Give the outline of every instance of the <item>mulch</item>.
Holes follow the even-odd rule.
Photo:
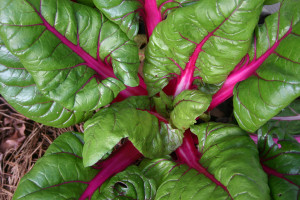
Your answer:
[[[25,117],[18,113],[0,96],[0,169],[0,200],[11,200],[14,193],[20,180],[33,166],[38,159],[44,154],[48,147],[53,141],[56,138],[62,133],[70,131],[75,131],[80,132],[82,129],[82,125],[77,125],[72,127],[61,129],[46,126],[35,122]]]

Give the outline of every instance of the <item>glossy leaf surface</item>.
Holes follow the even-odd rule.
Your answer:
[[[79,133],[64,133],[54,141],[41,159],[39,159],[31,171],[22,178],[14,195],[14,200],[20,199],[24,200],[41,199],[77,199],[85,189],[89,180],[93,178],[96,175],[97,171],[92,168],[87,168],[83,167],[81,155],[82,155],[83,139],[83,135]]]
[[[139,66],[138,51],[135,43],[127,38],[127,36],[120,30],[118,26],[108,20],[100,13],[93,8],[66,0],[57,1],[53,0],[19,0],[13,1],[5,0],[1,3],[0,12],[0,34],[5,44],[12,53],[18,56],[25,67],[32,75],[38,87],[43,94],[52,99],[60,103],[68,109],[85,111],[95,109],[108,104],[116,97],[119,92],[125,88],[122,82],[130,86],[134,86],[138,85],[137,71]],[[116,79],[107,77],[116,77],[122,81]]]
[[[251,52],[253,60],[249,65],[258,65],[262,64],[257,71],[255,75],[237,85],[234,91],[234,114],[240,126],[244,129],[250,132],[255,132],[261,126],[277,114],[294,100],[300,96],[300,59],[299,55],[300,47],[300,13],[298,12],[300,5],[297,0],[288,0],[283,2],[279,12],[267,17],[263,26],[259,26],[256,31],[256,41]]]
[[[300,187],[300,175],[299,171],[300,161],[300,144],[291,136],[280,129],[264,125],[258,132],[258,147],[260,154],[260,158],[263,168],[268,175],[272,199],[277,200],[295,200],[299,199]],[[276,143],[273,139],[277,139]]]
[[[207,109],[209,106],[211,100],[211,96],[207,94],[201,92],[197,90],[185,90],[177,96],[174,100],[173,105],[174,109],[171,113],[171,120],[172,122],[177,128],[185,130],[189,128],[192,125],[196,123],[196,118],[203,114]]]
[[[148,178],[141,172],[137,166],[130,166],[124,171],[119,173],[110,179],[102,185],[100,189],[100,193],[96,193],[92,198],[93,199],[103,200],[124,199],[138,199],[143,200],[143,199],[147,200],[154,199],[156,191],[156,184],[154,180],[150,178]]]
[[[38,90],[34,81],[32,77],[26,70],[20,62],[18,58],[11,54],[4,45],[0,43],[0,92],[3,97],[7,100],[9,104],[13,107],[19,112],[31,119],[38,122],[49,126],[60,127],[68,127],[75,124],[79,123],[85,120],[90,116],[90,112],[72,111],[65,108],[58,103],[46,97]]]
[[[192,83],[196,77],[201,78],[203,82],[211,84],[218,84],[225,80],[227,76],[234,67],[246,54],[251,43],[253,31],[257,22],[262,5],[262,1],[245,1],[241,0],[237,1],[219,1],[203,0],[193,5],[178,9],[169,15],[168,18],[159,24],[154,31],[149,41],[146,53],[146,59],[144,67],[144,74],[149,93],[153,95],[161,91],[168,83],[170,79],[177,78],[177,87],[186,89],[190,89],[188,82]],[[183,87],[188,83],[188,88]],[[179,93],[184,90],[180,89]]]
[[[284,130],[288,133],[292,135],[300,135],[300,100],[298,99],[297,99],[285,108],[276,116],[271,119],[268,123],[275,127],[278,127]]]
[[[123,32],[125,32],[127,36],[131,39],[133,39],[133,37],[137,35],[139,28],[139,12],[142,8],[140,1],[136,0],[94,0],[94,2],[97,8],[109,19],[113,22],[119,25]]]
[[[99,160],[117,144],[123,138],[128,138],[138,150],[146,157],[152,158],[155,157],[169,154],[181,145],[183,136],[182,131],[173,128],[165,121],[159,121],[162,120],[146,111],[136,110],[141,108],[125,108],[120,107],[116,109],[113,107],[100,110],[96,115],[96,116],[86,122],[84,126],[85,132],[85,139],[86,143],[83,152],[83,160],[85,166],[90,166],[94,164]]]
[[[190,129],[199,137],[199,149],[201,156],[199,163],[213,175],[221,183],[217,183],[203,174],[185,165],[181,165],[166,159],[158,159],[154,161],[145,161],[141,163],[142,170],[147,177],[155,176],[160,178],[154,179],[159,183],[157,193],[155,199],[235,199],[266,199],[270,199],[269,190],[267,183],[267,177],[260,166],[258,152],[254,143],[246,133],[236,126],[213,123],[198,125],[194,126]],[[226,191],[220,184],[228,190]]]

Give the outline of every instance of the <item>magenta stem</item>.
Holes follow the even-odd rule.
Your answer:
[[[124,145],[119,148],[109,156],[109,158],[103,161],[100,165],[101,170],[88,184],[88,186],[84,192],[79,199],[80,200],[91,199],[91,198],[93,194],[107,179],[120,172],[124,170],[130,165],[136,162],[136,160],[137,160],[143,156],[133,145],[130,141],[127,141]]]
[[[280,178],[290,183],[299,187],[299,185],[298,185],[294,182],[285,177],[285,175],[290,176],[294,174],[282,174],[271,168],[267,166],[262,162],[261,163],[262,167],[265,172],[269,175],[275,176]]]
[[[244,66],[240,67],[238,64],[237,66],[228,77],[220,90],[214,95],[213,96],[212,101],[208,110],[209,111],[225,101],[233,95],[233,90],[236,84],[241,81],[245,80],[254,74],[259,67],[271,54],[275,52],[275,50],[279,45],[281,41],[289,35],[292,31],[292,27],[290,27],[290,28],[287,32],[281,39],[276,41],[273,46],[264,53],[260,58],[256,59],[256,56],[248,65],[247,61]]]
[[[279,117],[275,117],[271,118],[274,120],[283,121],[293,121],[300,120],[300,115],[295,115],[297,116],[289,116]]]
[[[256,135],[250,135],[251,139],[257,144],[258,140],[258,136]],[[281,146],[278,142],[278,139],[277,138],[273,138],[273,140],[278,146],[279,144],[279,148],[281,148]],[[300,143],[300,136],[293,136],[295,140],[299,143]]]
[[[162,20],[161,14],[158,8],[156,0],[145,0],[144,6],[145,12],[145,22],[147,30],[148,36],[149,37],[151,36],[154,29],[157,25],[157,24],[161,22]]]
[[[228,194],[231,198],[232,199],[233,199],[230,194],[227,188],[220,182],[211,174],[207,171],[207,169],[202,166],[199,162],[201,155],[194,143],[193,136],[192,138],[192,134],[188,129],[185,133],[182,145],[175,152],[177,156],[179,164],[180,163],[186,164],[190,167],[196,170],[200,173],[203,174],[212,181],[218,186],[222,187]]]

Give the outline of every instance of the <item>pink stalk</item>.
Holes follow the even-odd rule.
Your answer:
[[[254,59],[248,64],[247,61],[244,66],[240,67],[239,64],[236,68],[228,77],[220,90],[214,95],[213,96],[212,101],[208,110],[209,111],[225,101],[233,95],[233,90],[236,84],[241,81],[245,80],[251,76],[255,74],[256,71],[259,67],[271,54],[275,52],[275,50],[279,45],[281,41],[289,35],[292,31],[292,25],[289,30],[287,32],[281,39],[276,41],[273,46],[266,51],[262,56],[257,59],[255,55]],[[255,46],[255,52],[256,50],[256,44]]]
[[[149,37],[151,36],[154,29],[157,25],[158,23],[162,21],[162,19],[161,14],[157,6],[156,0],[145,0],[144,6],[145,12],[145,22],[147,30],[148,36]]]
[[[80,200],[91,199],[91,198],[93,194],[107,179],[120,172],[124,170],[130,165],[136,162],[136,160],[137,160],[143,156],[133,145],[130,141],[127,141],[126,143],[114,152],[110,156],[108,159],[103,161],[100,165],[101,170],[88,184],[88,186],[84,192],[79,199]]]
[[[251,139],[257,144],[258,140],[258,136],[256,135],[250,135]],[[273,140],[277,145],[278,143],[278,147],[281,148],[281,146],[278,142],[278,139],[277,138],[273,138]],[[300,136],[294,136],[294,138],[299,144],[300,142]]]
[[[291,180],[290,180],[284,176],[290,177],[288,176],[297,175],[295,174],[284,174],[280,173],[273,169],[267,166],[262,162],[261,163],[262,167],[265,172],[269,175],[275,176],[284,180],[294,185],[299,187],[299,185]]]
[[[289,116],[279,117],[275,117],[271,118],[274,120],[283,121],[295,121],[300,120],[300,115],[295,115],[297,116]]]
[[[187,164],[189,167],[193,168],[199,172],[199,173],[203,174],[212,181],[218,186],[222,187],[233,200],[227,188],[220,182],[211,174],[207,171],[207,169],[202,166],[199,162],[201,155],[195,146],[194,141],[192,135],[190,131],[186,131],[184,136],[183,143],[179,148],[175,151],[178,159],[178,162],[181,163]]]
[[[117,97],[114,101],[114,102],[118,102],[124,100],[129,97],[134,96],[144,96],[148,95],[148,92],[146,88],[146,85],[142,77],[140,75],[139,77],[139,85],[136,87],[131,87],[127,86],[127,88],[125,90],[121,91]]]

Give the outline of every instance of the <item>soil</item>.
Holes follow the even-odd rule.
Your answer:
[[[25,117],[18,113],[0,96],[0,169],[0,200],[11,200],[15,190],[21,178],[32,168],[35,163],[44,153],[48,147],[53,141],[54,139],[64,132],[73,131],[81,132],[82,128],[82,125],[78,125],[64,129],[60,129],[46,126],[35,122]]]

